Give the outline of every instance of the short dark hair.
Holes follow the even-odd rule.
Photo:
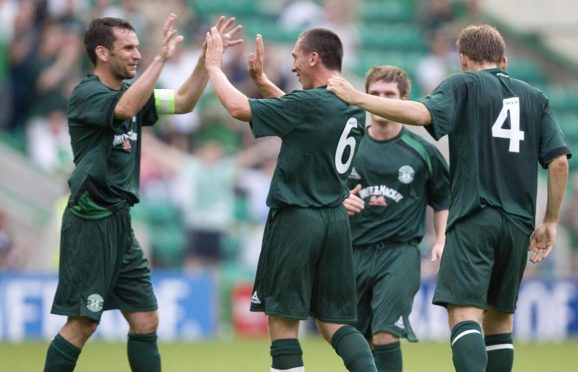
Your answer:
[[[456,45],[459,53],[463,54],[475,62],[494,62],[499,64],[502,60],[505,54],[505,42],[499,31],[492,26],[485,24],[481,25],[472,25],[468,26],[461,31],[457,40]]]
[[[314,28],[303,32],[299,37],[301,41],[301,48],[304,53],[311,53],[316,52],[319,56],[324,66],[332,70],[341,71],[343,56],[343,46],[339,37],[333,32],[327,29],[321,28]]]
[[[365,82],[365,91],[367,94],[370,84],[378,81],[391,82],[397,82],[399,92],[401,97],[408,97],[410,93],[411,87],[410,79],[405,71],[399,67],[387,65],[380,66],[374,66],[367,72]]]
[[[114,44],[115,38],[113,30],[115,28],[130,30],[134,32],[135,30],[131,24],[125,20],[112,17],[107,17],[103,18],[96,18],[91,21],[88,28],[85,33],[84,38],[84,46],[89,58],[94,65],[96,65],[96,47],[103,46],[108,49],[112,50]]]

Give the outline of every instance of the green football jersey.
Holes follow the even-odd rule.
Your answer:
[[[360,183],[362,187],[358,195],[365,201],[365,210],[350,217],[353,246],[371,245],[379,242],[396,243],[420,243],[425,231],[425,218],[426,206],[430,205],[435,210],[447,209],[449,205],[449,173],[447,163],[436,147],[415,133],[403,128],[399,135],[389,140],[381,141],[375,140],[368,134],[361,140],[348,182],[350,190]]]
[[[311,207],[333,207],[339,205],[348,196],[347,179],[359,141],[365,132],[365,112],[356,106],[348,105],[324,87],[320,88],[294,91],[280,98],[266,99],[250,99],[252,117],[252,129],[255,137],[278,136],[283,140],[267,199],[267,205],[271,208],[280,208],[286,206]]]
[[[569,148],[549,106],[549,101],[541,92],[522,81],[510,77],[502,69],[490,69],[477,72],[455,74],[447,78],[428,96],[421,100],[429,110],[432,118],[432,125],[425,128],[437,139],[449,134],[451,200],[448,228],[457,220],[473,213],[487,205],[502,209],[505,213],[520,217],[528,222],[529,226],[534,226],[538,164],[545,168],[551,160],[562,155],[571,156]]]
[[[89,75],[73,90],[68,105],[68,124],[74,158],[75,168],[68,181],[71,192],[70,205],[76,205],[86,199],[86,195],[90,196],[91,203],[82,203],[85,207],[81,213],[87,216],[92,215],[91,206],[95,208],[99,206],[110,210],[137,203],[139,198],[140,155],[141,149],[140,138],[142,125],[153,125],[158,119],[153,96],[141,110],[132,118],[124,121],[113,119],[115,106],[128,85],[124,84],[122,90],[113,90],[102,84],[96,76]]]

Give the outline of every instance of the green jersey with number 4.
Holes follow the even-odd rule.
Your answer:
[[[432,125],[425,128],[437,139],[449,134],[451,199],[449,211],[448,227],[452,226],[455,221],[473,213],[486,206],[498,207],[508,214],[520,217],[533,227],[534,223],[538,164],[545,168],[552,159],[565,154],[571,156],[563,135],[551,111],[548,100],[541,92],[522,81],[510,77],[502,69],[490,69],[481,71],[456,74],[447,78],[428,96],[421,100],[429,110],[432,118]]]
[[[280,208],[286,206],[309,207],[333,207],[341,204],[348,195],[346,184],[358,143],[365,132],[365,112],[356,106],[348,105],[323,87],[305,90],[297,90],[280,98],[266,99],[250,99],[252,117],[252,129],[255,137],[276,136],[282,138],[282,144],[266,204],[271,208]]]

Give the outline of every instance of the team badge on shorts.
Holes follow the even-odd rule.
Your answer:
[[[87,301],[87,305],[86,306],[89,311],[94,312],[98,312],[102,310],[103,306],[103,297],[98,294],[92,294],[88,297]]]
[[[398,171],[398,177],[399,181],[405,184],[407,184],[411,183],[414,179],[415,171],[412,167],[408,165],[403,165],[405,166],[400,167]]]

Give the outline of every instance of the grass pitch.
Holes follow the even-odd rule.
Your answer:
[[[238,339],[192,342],[161,343],[160,348],[164,372],[265,372],[270,370],[269,344],[268,339]],[[578,339],[557,343],[515,343],[514,372],[578,372]],[[449,344],[425,342],[414,344],[403,342],[404,372],[453,372]],[[82,352],[76,370],[78,372],[119,372],[130,371],[126,357],[125,343],[111,343],[90,340]],[[42,370],[48,342],[27,342],[25,343],[0,343],[0,372],[25,372]],[[302,339],[306,372],[346,372],[343,364],[331,347],[317,336],[309,336]]]

